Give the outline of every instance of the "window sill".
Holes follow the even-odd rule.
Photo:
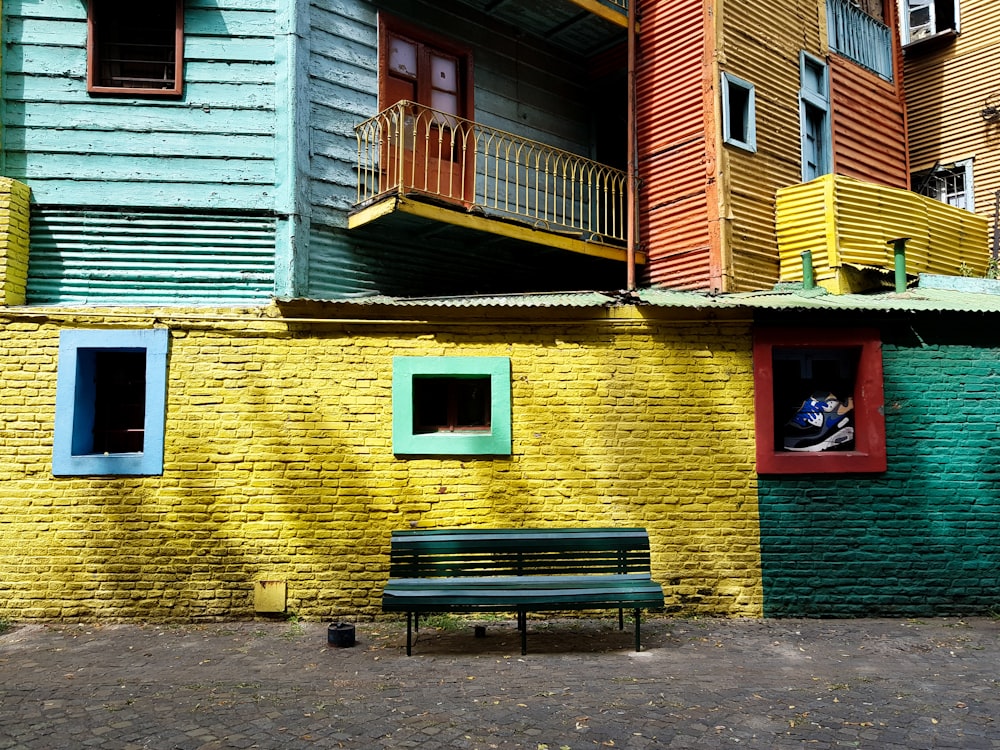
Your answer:
[[[901,46],[904,54],[911,54],[928,52],[951,43],[959,36],[959,32],[953,29],[949,29],[909,42]]]

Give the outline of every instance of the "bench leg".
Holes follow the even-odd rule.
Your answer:
[[[619,630],[624,630],[624,616],[623,612],[624,612],[623,608],[619,608],[618,613],[619,626]]]
[[[407,635],[406,652],[407,656],[411,656],[412,631],[413,613],[408,611],[407,614]]]
[[[634,612],[635,624],[635,649],[637,653],[641,650],[640,641],[640,611],[637,607]]]
[[[518,620],[521,637],[521,651],[522,655],[526,655],[527,648],[527,642],[526,635],[527,631],[526,622],[526,611],[520,610],[518,612]]]

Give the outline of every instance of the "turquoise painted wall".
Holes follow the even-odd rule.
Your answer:
[[[912,326],[888,327],[883,334],[888,470],[884,475],[760,478],[759,495],[765,615],[770,616],[904,616],[982,613],[1000,605],[1000,399],[999,335],[979,318],[950,317],[939,323],[914,315]]]
[[[357,194],[355,125],[377,112],[377,9],[420,25],[434,19],[433,32],[469,43],[474,55],[476,119],[584,155],[593,155],[591,94],[584,57],[470,11],[441,13],[436,3],[395,0],[186,0],[184,90],[180,99],[91,96],[86,91],[86,3],[81,0],[10,0],[3,6],[3,173],[31,186],[33,215],[28,291],[29,304],[218,302],[261,303],[273,296],[335,298],[372,294],[413,295],[615,287],[623,284],[622,264],[495,244],[493,236],[452,241],[411,231],[346,232],[346,220]]]
[[[275,0],[190,0],[185,3],[185,95],[179,100],[89,96],[86,90],[86,3],[81,0],[7,0],[3,6],[4,153],[6,174],[31,184],[33,201],[40,205],[90,205],[201,209],[269,209],[273,207],[275,108]]]
[[[229,302],[262,304],[273,295],[276,222],[276,97],[275,0],[188,0],[185,4],[185,89],[180,99],[91,96],[86,91],[86,3],[82,0],[7,0],[3,8],[3,172],[29,185],[32,192],[31,242],[27,296],[28,304]]]

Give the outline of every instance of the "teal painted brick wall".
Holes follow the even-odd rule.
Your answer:
[[[916,321],[913,327],[883,332],[888,468],[884,475],[770,477],[759,480],[759,493],[765,616],[908,616],[985,613],[1000,604],[1000,404],[1000,360],[997,334],[956,333],[984,328],[980,318],[931,324]]]

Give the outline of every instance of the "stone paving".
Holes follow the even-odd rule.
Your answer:
[[[529,621],[529,655],[521,656],[514,622],[486,621],[486,638],[474,638],[473,621],[448,618],[422,628],[411,658],[404,654],[405,629],[397,623],[358,623],[355,647],[329,647],[326,623],[247,622],[194,625],[23,625],[0,635],[0,750],[83,748],[193,750],[232,748],[427,748],[569,750],[592,748],[868,748],[886,750],[925,748],[1000,748],[1000,623],[990,619],[865,620],[779,620],[651,619],[643,625],[644,652],[633,652],[631,631],[602,620]]]

